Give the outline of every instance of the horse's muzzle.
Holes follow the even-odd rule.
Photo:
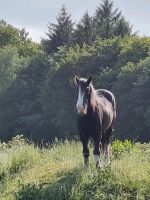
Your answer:
[[[79,114],[83,115],[86,114],[86,108],[83,106],[78,106],[77,109]]]

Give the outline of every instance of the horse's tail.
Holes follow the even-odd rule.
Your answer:
[[[112,101],[113,113],[114,113],[112,125],[112,127],[116,119],[116,103],[114,95],[112,95]]]
[[[116,101],[114,95],[109,91],[111,99],[110,102],[112,106],[113,112],[113,118],[110,126],[111,130],[111,132],[114,132],[114,127],[113,129],[116,118]]]

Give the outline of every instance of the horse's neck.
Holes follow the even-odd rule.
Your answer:
[[[90,93],[89,106],[90,110],[96,111],[95,110],[95,108],[97,104],[98,100],[97,97],[98,99],[97,93],[96,95],[96,91],[92,85],[91,86],[90,91],[91,89]]]

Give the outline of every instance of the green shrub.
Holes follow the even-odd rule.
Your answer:
[[[116,158],[120,156],[124,153],[129,152],[133,149],[134,146],[130,140],[121,141],[119,140],[115,140],[112,144],[113,157],[114,156]]]

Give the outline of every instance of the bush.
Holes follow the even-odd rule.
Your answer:
[[[132,149],[133,151],[134,146],[132,142],[129,140],[122,141],[118,140],[116,140],[112,143],[112,147],[113,155],[116,159],[117,158],[123,154],[131,151]]]

